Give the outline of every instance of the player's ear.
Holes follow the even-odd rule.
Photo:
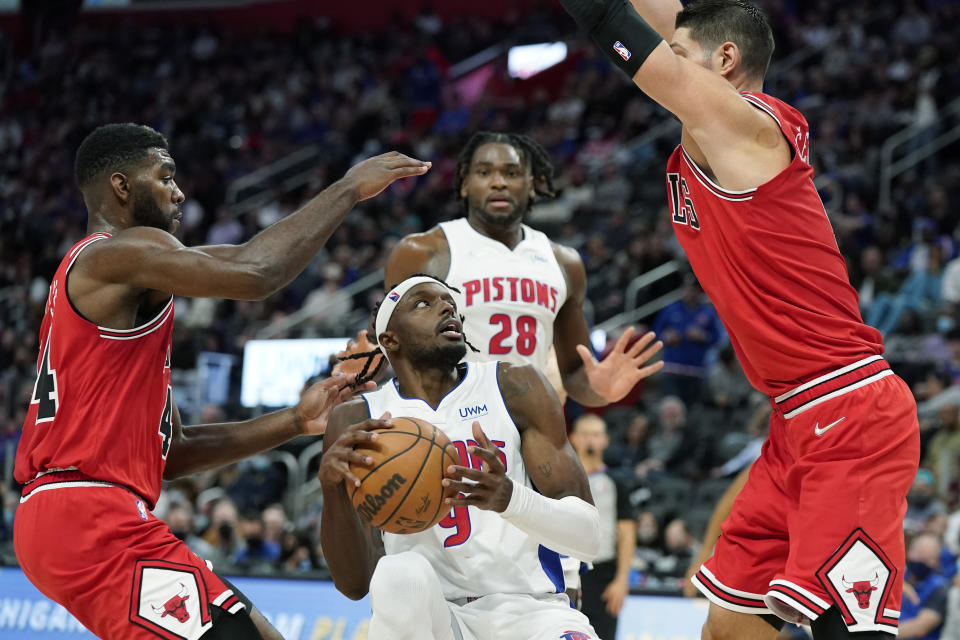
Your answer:
[[[379,342],[381,346],[389,351],[395,351],[399,346],[399,342],[393,332],[387,331],[379,335]]]
[[[114,172],[110,177],[111,188],[114,194],[120,201],[125,203],[129,199],[130,195],[131,185],[129,180],[125,174],[118,172]]]
[[[738,46],[732,42],[726,42],[719,46],[714,55],[714,64],[722,76],[727,76],[735,70],[740,68],[742,61],[741,53]]]

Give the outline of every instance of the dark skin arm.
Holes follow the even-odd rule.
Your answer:
[[[540,493],[546,497],[558,499],[573,495],[593,505],[588,479],[581,464],[566,435],[566,428],[561,405],[552,387],[542,374],[531,365],[515,365],[501,362],[498,367],[498,379],[505,403],[521,434],[522,455],[527,472]],[[473,424],[473,434],[479,446],[469,448],[469,452],[483,460],[481,471],[451,464],[443,484],[465,495],[446,500],[452,506],[465,505],[503,513],[510,501],[513,483],[506,475],[497,453],[498,449],[486,436],[476,420]],[[463,478],[474,480],[476,484],[462,483]]]
[[[273,448],[299,435],[321,435],[326,430],[329,417],[334,408],[355,393],[350,386],[355,376],[341,376],[316,383],[305,392],[298,405],[244,422],[183,426],[175,402],[172,408],[173,433],[163,477],[168,480],[223,466]],[[370,390],[374,385],[370,383],[359,390]]]
[[[612,351],[599,364],[586,345],[590,344],[589,331],[582,308],[586,297],[586,274],[582,260],[576,250],[553,243],[554,253],[565,274],[568,292],[566,301],[558,313],[554,323],[554,344],[558,364],[564,387],[571,397],[584,406],[603,406],[621,399],[642,379],[658,371],[663,365],[662,361],[648,365],[644,364],[663,346],[650,331],[633,344],[629,344],[635,332],[632,326],[626,330]]]
[[[381,537],[378,530],[365,524],[357,514],[347,491],[347,483],[359,485],[359,481],[349,470],[349,464],[372,467],[372,459],[355,451],[353,446],[376,440],[377,434],[370,430],[389,426],[389,414],[385,414],[383,419],[371,419],[365,401],[358,399],[339,407],[333,412],[324,442],[324,447],[319,474],[323,498],[323,507],[321,519],[321,546],[332,577],[338,590],[351,599],[358,600],[366,595],[377,562],[384,553]]]
[[[282,288],[301,272],[356,203],[379,193],[396,179],[425,173],[429,165],[394,152],[363,161],[350,169],[343,178],[326,189],[296,212],[272,225],[241,245],[227,246],[186,247],[171,234],[159,229],[139,226],[121,230],[109,239],[95,243],[82,253],[70,274],[69,287],[70,298],[85,317],[98,324],[118,328],[133,327],[136,309],[142,300],[148,307],[158,304],[171,294],[190,297],[211,297],[237,299],[262,299]],[[121,200],[132,197],[128,183],[118,178],[112,184],[115,196]],[[144,291],[149,293],[148,300],[143,300]]]

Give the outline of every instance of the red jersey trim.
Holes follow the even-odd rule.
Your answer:
[[[712,192],[712,194],[719,198],[730,201],[739,202],[750,200],[755,192],[756,188],[741,191],[735,191],[727,190],[715,184],[689,156],[681,144],[680,147],[683,159],[702,185]]]
[[[130,340],[142,337],[149,334],[161,327],[166,321],[168,317],[172,312],[173,302],[172,295],[165,307],[151,320],[144,324],[134,328],[125,330],[108,328],[109,327],[98,326],[101,338],[116,340]]]

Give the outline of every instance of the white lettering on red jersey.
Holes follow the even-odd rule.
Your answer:
[[[801,383],[867,357],[884,353],[880,333],[862,322],[856,292],[852,287],[828,217],[813,182],[813,170],[809,163],[809,127],[801,112],[766,94],[743,93],[743,98],[776,119],[794,154],[790,165],[768,182],[754,189],[731,191],[718,187],[679,145],[667,163],[667,191],[674,230],[697,277],[725,325],[747,377],[755,387],[770,396],[778,396]]]
[[[148,501],[151,509],[159,495],[163,471],[172,436],[172,389],[170,385],[170,354],[174,312],[172,297],[153,319],[133,329],[120,330],[97,326],[77,313],[67,295],[67,275],[82,250],[91,244],[111,237],[98,232],[77,243],[63,259],[53,279],[39,335],[40,343],[36,382],[17,452],[14,475],[18,483],[25,483],[50,470],[75,469],[93,479],[123,485]]]

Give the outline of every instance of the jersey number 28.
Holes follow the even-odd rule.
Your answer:
[[[534,353],[537,345],[537,321],[534,317],[525,315],[517,317],[515,321],[508,314],[498,313],[490,316],[490,325],[500,325],[500,329],[491,339],[489,345],[489,354],[494,355],[503,355],[508,354],[515,348],[520,355],[528,356]],[[513,348],[503,343],[515,333],[516,337]]]

